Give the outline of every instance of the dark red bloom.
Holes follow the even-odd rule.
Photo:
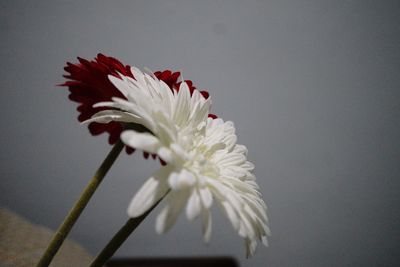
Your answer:
[[[115,86],[109,81],[108,76],[112,75],[119,78],[119,74],[134,78],[134,73],[131,72],[131,67],[122,63],[118,60],[112,57],[106,56],[102,54],[98,54],[96,58],[91,61],[77,57],[79,62],[75,64],[68,62],[64,69],[67,73],[64,77],[68,80],[60,86],[67,86],[70,92],[69,99],[80,104],[77,108],[79,113],[78,120],[81,122],[90,118],[98,112],[106,108],[94,108],[93,105],[98,102],[111,101],[111,97],[125,98]],[[96,135],[107,133],[109,134],[109,144],[115,144],[118,140],[123,128],[119,122],[114,121],[106,124],[94,122],[90,123],[88,127],[91,134]],[[159,71],[154,73],[157,78],[163,81],[172,89],[179,90],[180,83],[178,80],[180,76],[180,72],[173,72],[169,70]],[[197,89],[193,85],[192,81],[186,80],[191,92]],[[126,146],[126,150],[130,155],[135,149]],[[210,95],[205,91],[199,91],[206,99]],[[211,114],[209,116],[216,116]]]

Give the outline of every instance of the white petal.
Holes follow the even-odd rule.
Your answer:
[[[169,163],[173,161],[173,157],[172,152],[168,149],[164,147],[160,147],[157,152],[158,156],[164,161],[167,163]]]
[[[224,143],[225,143],[228,150],[231,151],[234,147],[237,141],[237,136],[233,134],[232,135],[228,135],[223,138]]]
[[[180,173],[172,172],[168,180],[170,186],[172,190],[178,190],[190,187],[196,182],[196,179],[193,174],[185,169],[181,169]]]
[[[205,154],[205,156],[209,156],[216,152],[216,151],[224,149],[227,146],[223,143],[216,143],[212,145]]]
[[[186,160],[187,159],[187,155],[185,151],[183,150],[181,146],[175,143],[173,143],[170,145],[170,149],[183,160]]]
[[[241,221],[242,224],[247,237],[251,238],[255,238],[256,236],[255,230],[251,219],[248,215],[243,212],[240,212],[239,214]]]
[[[240,165],[246,162],[246,158],[244,155],[236,153],[230,153],[225,156],[225,157],[220,160],[219,164],[223,165],[224,166]]]
[[[244,224],[241,220],[240,222],[238,232],[238,233],[241,237],[246,238],[247,236],[247,232]]]
[[[245,163],[241,165],[241,167],[249,171],[252,171],[254,168],[254,164],[248,161],[245,162]]]
[[[268,247],[268,241],[266,236],[262,236],[262,243],[264,246]]]
[[[221,204],[224,211],[227,216],[233,227],[236,231],[239,230],[240,223],[239,218],[236,212],[232,206],[226,201],[221,202]]]
[[[251,207],[252,211],[256,213],[257,215],[257,217],[261,218],[263,221],[268,222],[268,219],[266,213],[266,208],[265,204],[262,200],[260,201],[259,197],[254,197],[252,198],[248,196],[244,196],[243,198],[245,199],[247,204]]]
[[[233,129],[234,131],[235,127],[233,121],[226,121],[225,124],[226,128]]]
[[[146,103],[149,101],[140,101],[141,105],[136,104],[131,102],[124,99],[114,97],[111,99],[119,105],[124,106],[124,110],[135,115],[143,120],[142,124],[146,127],[151,130],[154,130],[155,126],[155,121],[147,109],[150,107],[155,106],[151,103]]]
[[[225,122],[220,118],[215,118],[217,119],[214,119],[211,121],[213,125],[221,125]]]
[[[171,122],[165,115],[162,111],[158,111],[153,114],[153,116],[155,121],[157,121],[157,126],[155,131],[160,139],[161,142],[166,145],[170,145],[171,143],[177,139],[177,131],[175,127]]]
[[[154,136],[149,133],[140,133],[133,130],[127,130],[121,133],[121,140],[127,145],[134,148],[141,149],[147,152],[152,153],[156,153],[159,147],[160,147],[160,143],[158,139]]]
[[[210,210],[204,209],[202,213],[202,224],[203,234],[203,238],[206,243],[208,243],[211,237],[212,229],[212,219]]]
[[[89,119],[82,122],[82,124],[87,124],[93,122],[103,123],[107,123],[113,121],[128,122],[137,123],[141,123],[141,119],[133,114],[132,114],[117,110],[105,110],[98,112],[95,114]]]
[[[173,172],[169,175],[168,179],[168,183],[171,188],[171,189],[175,189],[175,190],[179,188],[179,173],[177,172]]]
[[[162,168],[158,171],[150,178],[146,181],[135,195],[131,201],[128,208],[128,215],[131,217],[137,217],[141,215],[154,205],[155,203],[163,197],[168,190],[168,187],[166,182],[166,178],[169,174],[171,170],[171,166],[167,166]]]
[[[205,208],[209,209],[211,206],[213,201],[213,197],[210,191],[207,187],[204,187],[199,189],[201,199],[203,204]]]
[[[179,125],[181,125],[187,121],[190,114],[190,92],[186,82],[182,82],[178,93],[177,96],[174,109],[173,120]]]
[[[193,121],[193,124],[196,125],[205,120],[210,112],[211,102],[211,97],[210,97],[202,104],[197,103],[197,106],[198,108],[192,110],[192,112],[190,120]],[[198,92],[196,89],[195,92]]]
[[[199,195],[198,196],[197,190],[193,190],[188,200],[186,207],[186,214],[188,219],[191,220],[192,220],[197,217],[200,213],[202,208]]]
[[[108,75],[108,78],[113,85],[125,96],[127,96],[129,91],[129,87],[125,81],[112,75]],[[121,75],[122,78],[126,76]]]
[[[175,222],[184,206],[187,200],[189,190],[181,190],[183,191],[170,192],[165,199],[167,203],[166,205],[157,217],[156,222],[156,232],[160,234],[164,233],[170,229]]]
[[[243,154],[247,156],[248,151],[246,147],[244,145],[236,144],[235,149],[234,147],[234,152]]]
[[[163,97],[164,102],[169,115],[172,115],[174,99],[174,95],[173,92],[164,81],[160,80],[159,82],[160,86],[160,91]]]
[[[137,68],[133,66],[131,66],[131,70],[133,74],[134,77],[139,84],[145,84],[144,77],[144,73],[143,75],[142,71]]]
[[[246,238],[245,240],[246,252],[246,257],[248,258],[254,255],[255,250],[257,245],[257,241],[253,239]]]
[[[203,98],[200,92],[201,91],[195,90],[194,90],[192,95],[191,98],[191,104],[192,114],[193,112],[196,108],[195,107],[199,105],[200,103],[201,105],[201,99]]]
[[[247,170],[241,167],[233,165],[234,166],[230,166],[225,168],[220,172],[224,175],[222,176],[228,176],[238,178],[242,177],[247,175]]]

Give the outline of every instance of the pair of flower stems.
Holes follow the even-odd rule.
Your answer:
[[[47,267],[51,262],[75,223],[107,173],[124,147],[124,144],[119,140],[114,146],[102,163],[84,190],[79,198],[55,233],[51,241],[36,267]],[[144,214],[138,217],[129,219],[96,257],[91,264],[90,267],[101,267],[111,258],[116,251],[136,228],[157,205],[161,200],[156,203]]]

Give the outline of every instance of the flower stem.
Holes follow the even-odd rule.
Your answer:
[[[122,150],[125,145],[119,140],[114,146],[105,159],[99,168],[82,193],[80,197],[74,205],[62,223],[57,230],[42,257],[38,263],[36,267],[47,267],[50,263],[57,252],[61,246],[66,237],[84,209],[97,188]]]
[[[120,229],[103,249],[96,257],[92,263],[91,263],[90,267],[102,267],[114,254],[136,228],[159,203],[163,198],[162,198],[153,205],[150,209],[140,216],[138,217],[128,219],[124,226]]]

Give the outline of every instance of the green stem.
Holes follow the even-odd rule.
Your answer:
[[[124,242],[137,227],[147,216],[159,203],[163,198],[162,198],[157,202],[147,211],[142,215],[138,217],[134,218],[130,218],[125,224],[114,236],[109,242],[97,256],[91,264],[90,267],[102,267],[113,255]]]
[[[50,263],[57,252],[61,246],[66,237],[84,209],[97,188],[122,150],[125,145],[119,140],[114,146],[100,166],[93,177],[88,184],[78,200],[74,205],[62,223],[57,230],[46,250],[42,256],[36,267],[47,267]]]

